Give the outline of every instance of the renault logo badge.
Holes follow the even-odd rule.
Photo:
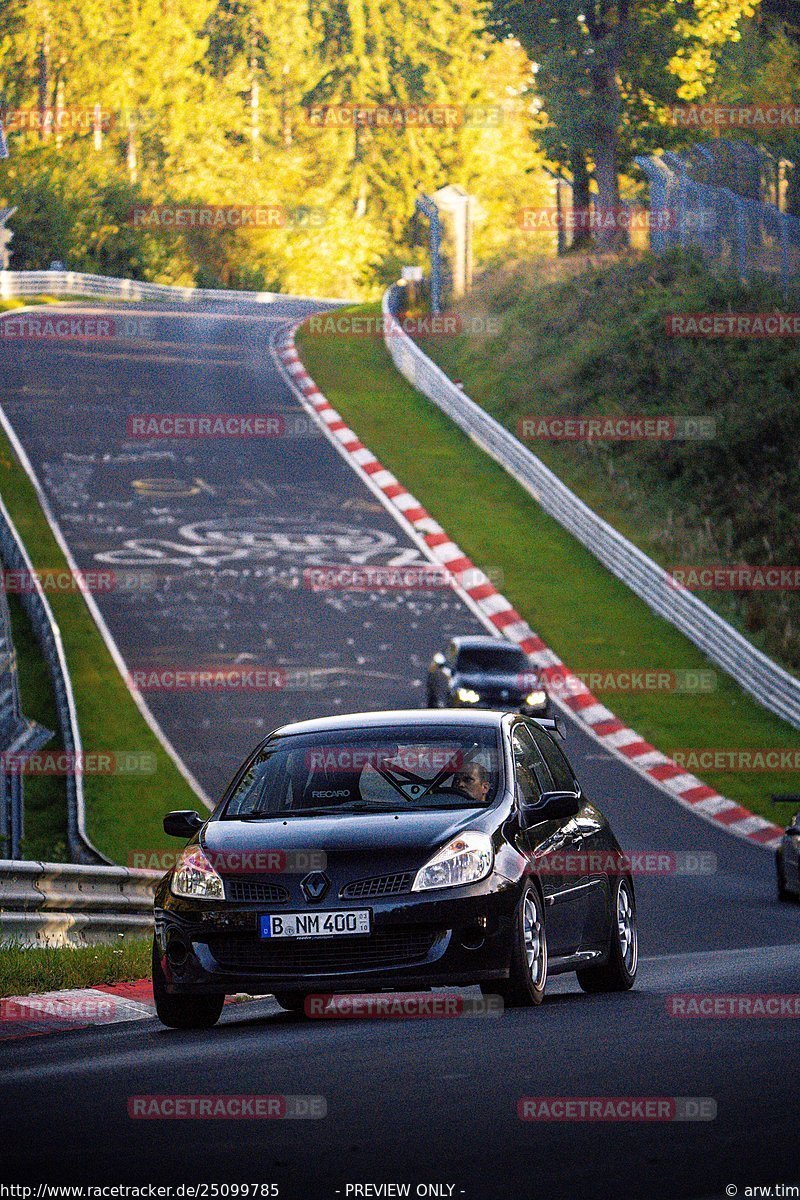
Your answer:
[[[324,898],[330,887],[330,880],[327,875],[319,871],[315,871],[308,874],[301,882],[301,887],[306,897],[309,902],[319,902]]]

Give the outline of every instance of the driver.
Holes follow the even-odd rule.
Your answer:
[[[453,774],[453,785],[454,789],[479,802],[485,802],[490,788],[489,776],[484,766],[478,762],[473,762],[464,765]]]

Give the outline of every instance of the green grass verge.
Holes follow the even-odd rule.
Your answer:
[[[152,940],[148,938],[131,938],[112,943],[87,946],[55,948],[24,947],[11,944],[0,947],[0,997],[17,996],[62,989],[90,987],[95,985],[137,980],[150,976]]]
[[[397,373],[382,343],[356,336],[311,334],[301,328],[297,341],[305,365],[327,397],[375,454],[425,506],[469,556],[485,570],[499,571],[499,587],[535,630],[575,672],[710,670],[710,664],[689,641],[652,611],[600,565],[591,554],[542,511],[533,498]],[[724,673],[714,672],[715,690],[695,697],[668,691],[597,692],[615,713],[665,753],[692,748],[800,748],[800,734],[748,698]],[[782,817],[770,800],[771,791],[800,790],[800,773],[696,772],[725,795],[776,821]],[[345,311],[376,313],[375,305]]]
[[[128,866],[131,853],[175,846],[160,826],[164,812],[173,808],[200,808],[200,803],[138,711],[79,591],[47,593],[61,633],[74,691],[84,752],[142,752],[153,756],[155,771],[149,774],[88,774],[84,777],[87,833],[97,847],[111,859]],[[33,487],[5,435],[0,430],[0,493],[38,571],[67,568],[67,564],[40,506]],[[35,786],[30,792],[34,808],[39,802],[50,810],[45,825],[54,821],[52,792],[39,801]],[[54,730],[53,717],[39,716],[35,695],[27,695],[33,715]]]
[[[43,304],[55,304],[60,303],[58,299],[54,297],[46,295],[26,297],[13,297],[4,299],[0,298],[0,312],[5,312],[24,307]]]

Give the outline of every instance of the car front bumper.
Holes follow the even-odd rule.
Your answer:
[[[167,991],[173,994],[307,992],[332,993],[418,989],[436,986],[459,986],[508,977],[513,921],[521,886],[494,875],[479,884],[453,890],[452,896],[415,893],[365,901],[330,901],[319,909],[369,908],[372,913],[372,933],[355,937],[262,940],[259,936],[259,915],[266,912],[296,911],[298,907],[185,901],[172,896],[164,885],[158,891],[155,912],[156,944]]]

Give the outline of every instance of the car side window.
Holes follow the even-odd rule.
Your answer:
[[[537,745],[550,770],[556,790],[563,791],[574,791],[578,789],[577,781],[567,760],[560,748],[547,733],[543,732],[536,740]]]
[[[238,814],[243,806],[247,807],[253,793],[263,781],[266,771],[267,755],[262,751],[255,757],[237,785],[236,789],[229,802],[226,811],[228,815]]]
[[[540,799],[542,791],[550,787],[543,761],[530,735],[523,725],[517,724],[512,733],[512,744],[514,759],[516,781],[524,802],[534,805]]]

